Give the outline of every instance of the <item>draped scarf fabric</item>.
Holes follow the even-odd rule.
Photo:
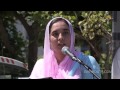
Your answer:
[[[71,68],[73,61],[74,60],[69,59],[71,58],[66,55],[63,61],[58,65],[57,62],[56,57],[55,59],[54,53],[50,48],[49,32],[49,28],[50,24],[54,19],[59,18],[63,18],[61,17],[56,17],[49,21],[46,27],[45,35],[44,44],[44,55],[43,59],[44,57],[43,61],[44,59],[43,63],[44,61],[43,70],[44,68],[43,72],[45,77],[50,77],[58,79],[71,78],[80,78],[80,76],[75,76],[77,75],[72,76],[68,76],[67,73],[71,70],[72,66]],[[74,48],[75,38],[74,32],[72,26],[72,24],[66,19],[65,19],[68,23],[69,24],[69,28],[71,36],[71,40],[70,51],[76,55],[77,55],[77,53]],[[77,72],[80,73],[80,71]]]

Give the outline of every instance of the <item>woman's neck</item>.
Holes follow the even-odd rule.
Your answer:
[[[59,66],[60,62],[62,62],[65,56],[64,54],[59,54],[55,53],[55,56],[58,64]]]

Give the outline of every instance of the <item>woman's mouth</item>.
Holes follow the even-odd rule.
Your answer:
[[[66,45],[64,44],[58,44],[58,47],[61,48]]]

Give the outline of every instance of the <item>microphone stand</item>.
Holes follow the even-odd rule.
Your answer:
[[[100,79],[100,77],[94,73],[90,67],[83,63],[84,62],[79,59],[80,58],[73,57],[72,58],[72,59],[83,65],[87,70],[91,73],[98,79]]]

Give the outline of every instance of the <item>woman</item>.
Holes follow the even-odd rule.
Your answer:
[[[52,77],[54,79],[80,79],[85,78],[90,79],[94,78],[92,74],[88,72],[85,71],[87,71],[83,66],[78,63],[74,61],[68,56],[62,53],[61,50],[63,46],[66,46],[70,48],[70,51],[80,58],[84,62],[91,67],[94,71],[98,70],[98,72],[95,72],[100,76],[99,72],[100,70],[99,66],[94,58],[92,57],[91,61],[89,57],[90,56],[85,56],[83,53],[75,51],[74,45],[75,43],[75,37],[73,29],[71,24],[68,20],[61,17],[57,17],[53,19],[47,24],[47,25],[45,33],[44,46],[44,56],[43,60],[38,60],[36,63],[30,76],[31,79],[38,79],[48,77]],[[95,64],[95,67],[92,65]]]
[[[113,59],[112,67],[111,76],[112,79],[120,79],[120,49],[119,47]]]

